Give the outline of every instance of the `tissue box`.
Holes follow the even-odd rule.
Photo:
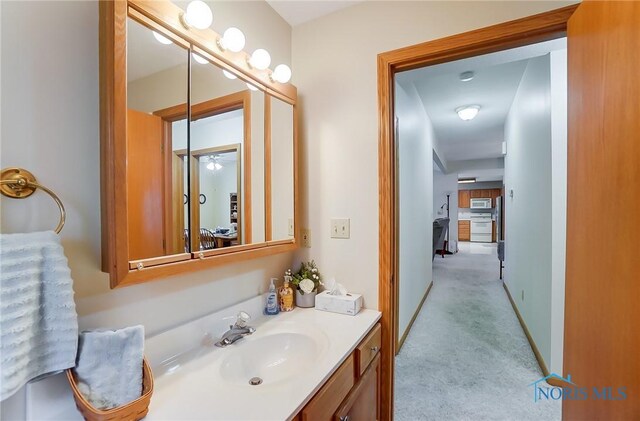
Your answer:
[[[361,294],[331,295],[328,290],[316,295],[315,308],[318,310],[350,315],[356,315],[361,309],[363,300]]]

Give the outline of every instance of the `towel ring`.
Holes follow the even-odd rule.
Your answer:
[[[38,183],[34,175],[28,171],[21,168],[7,168],[2,170],[0,184],[0,193],[5,196],[18,199],[23,199],[32,195],[36,189],[40,189],[49,194],[58,206],[60,213],[60,220],[54,232],[60,233],[65,224],[66,216],[66,212],[63,203],[53,191],[46,187]]]

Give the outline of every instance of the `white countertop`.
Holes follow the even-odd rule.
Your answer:
[[[297,414],[353,350],[380,318],[381,312],[363,309],[356,317],[307,309],[297,308],[293,311],[269,318],[262,318],[260,323],[251,324],[257,328],[255,333],[225,348],[207,347],[188,361],[181,361],[175,370],[164,374],[155,379],[155,385],[147,420],[194,419],[221,420],[290,420]],[[273,333],[301,330],[311,336],[319,336],[321,343],[325,344],[319,357],[308,369],[291,379],[257,386],[247,384],[231,384],[221,379],[219,373],[221,362],[225,357],[254,341]]]

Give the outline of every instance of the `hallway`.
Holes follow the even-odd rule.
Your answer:
[[[498,274],[499,269],[495,244],[475,243],[460,243],[460,252],[444,259],[437,256],[433,264],[434,284],[396,360],[395,385],[395,419],[401,421],[426,420],[560,420],[561,406],[559,402],[533,402],[533,391],[529,384],[540,378],[542,374],[504,290]]]

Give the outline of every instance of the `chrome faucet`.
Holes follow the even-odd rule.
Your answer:
[[[234,325],[230,325],[230,329],[222,335],[222,338],[214,344],[219,347],[225,347],[234,343],[245,336],[249,335],[255,332],[255,328],[246,325],[251,318],[249,314],[243,311],[239,311],[236,321]]]

